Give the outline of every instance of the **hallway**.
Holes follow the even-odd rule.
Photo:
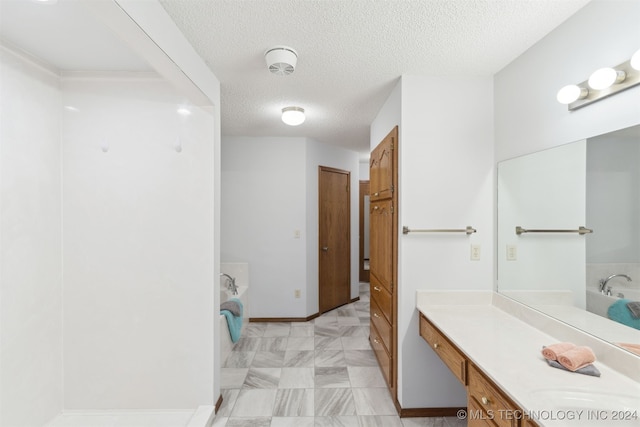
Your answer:
[[[369,344],[369,284],[360,283],[360,300],[333,310],[309,322],[279,323],[250,323],[221,370],[223,402],[212,427],[434,427],[466,427],[466,422],[451,418],[399,418]]]

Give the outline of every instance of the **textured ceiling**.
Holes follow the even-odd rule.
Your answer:
[[[348,0],[159,0],[165,9],[221,82],[222,135],[251,136],[302,136],[363,152],[369,150],[369,126],[401,74],[438,75],[493,75],[586,4],[589,0],[428,0],[410,1]],[[287,45],[297,50],[299,57],[295,72],[288,77],[269,74],[263,55],[266,50],[276,45]],[[290,105],[300,106],[306,109],[307,121],[298,127],[288,127],[280,121],[280,109]]]

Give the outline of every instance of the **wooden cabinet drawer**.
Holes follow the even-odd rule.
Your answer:
[[[468,398],[467,413],[467,427],[496,427],[496,424],[492,420],[493,416],[486,413],[476,401],[472,398]]]
[[[370,343],[373,349],[375,354],[378,361],[384,377],[388,384],[393,384],[393,379],[392,375],[393,371],[392,366],[392,358],[385,347],[381,337],[373,323],[371,323],[370,332]]]
[[[435,327],[422,315],[420,315],[420,334],[427,342],[430,346],[439,356],[463,385],[467,385],[467,363],[466,359]]]
[[[392,353],[392,328],[375,301],[376,300],[371,299],[370,304],[370,311],[371,321],[374,325],[380,336],[385,346],[389,353]]]
[[[389,323],[389,324],[393,325],[393,311],[392,296],[386,288],[381,285],[377,278],[373,274],[370,277],[370,291],[371,299],[377,303],[378,307]]]
[[[470,364],[468,378],[468,392],[469,400],[474,399],[476,404],[487,413],[493,416],[493,422],[500,427],[516,427],[518,424],[518,408],[487,378],[474,366]]]

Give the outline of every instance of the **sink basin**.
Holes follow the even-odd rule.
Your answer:
[[[534,420],[539,420],[543,425],[556,426],[609,426],[640,426],[640,396],[618,393],[593,392],[577,389],[548,389],[534,391],[529,394],[537,403],[538,407],[529,411]]]

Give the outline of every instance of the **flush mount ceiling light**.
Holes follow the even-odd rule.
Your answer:
[[[292,126],[297,126],[303,123],[305,120],[304,108],[292,106],[290,107],[286,107],[282,109],[282,121],[286,124]]]
[[[297,52],[292,48],[285,46],[276,46],[266,51],[264,55],[269,71],[274,74],[283,76],[291,74],[294,72],[297,62]]]
[[[592,73],[588,80],[576,85],[569,85],[562,88],[557,94],[557,101],[563,104],[567,104],[570,111],[580,108],[640,84],[640,49],[633,54],[630,60],[624,62],[614,67],[601,68]]]

